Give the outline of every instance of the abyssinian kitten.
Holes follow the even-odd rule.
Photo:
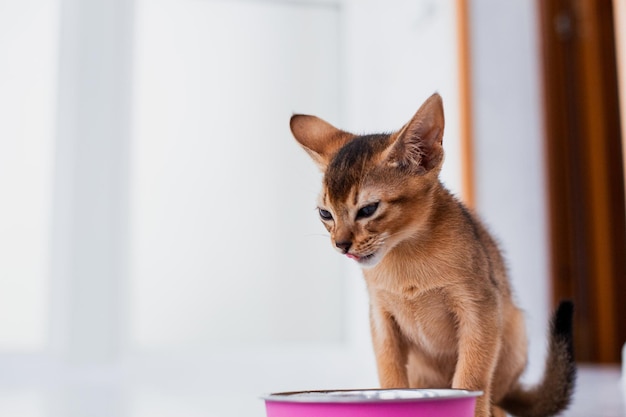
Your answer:
[[[319,215],[335,247],[362,267],[369,295],[371,330],[380,384],[384,388],[453,388],[484,391],[484,395],[478,398],[475,413],[476,417],[505,416],[505,411],[517,416],[552,416],[566,408],[573,393],[576,373],[572,345],[572,325],[573,305],[569,302],[561,303],[551,321],[548,354],[543,379],[535,387],[525,388],[518,381],[527,363],[527,344],[523,314],[514,303],[505,265],[497,245],[480,221],[441,184],[439,176],[443,160],[442,140],[444,128],[443,104],[440,95],[434,94],[421,107],[409,122],[397,132],[389,134],[355,135],[338,129],[315,116],[294,115],[289,122],[293,135],[324,173],[322,190],[318,200]]]

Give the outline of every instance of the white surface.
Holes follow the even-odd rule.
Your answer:
[[[129,39],[132,26],[132,3],[122,0],[85,2],[81,0],[62,0],[60,10],[59,62],[57,124],[55,147],[54,200],[52,223],[50,286],[47,351],[73,362],[88,363],[114,360],[119,353],[125,328],[125,295],[127,236],[127,191],[129,126],[131,49]]]
[[[323,6],[295,6],[289,3],[149,0],[138,2],[135,53],[134,134],[131,156],[130,341],[132,349],[205,349],[215,345],[287,342],[343,342],[345,327],[344,270],[313,210],[320,181],[316,168],[289,133],[289,118],[294,111],[322,114],[338,120],[340,109],[338,8]]]
[[[53,170],[57,61],[58,17],[59,3],[55,1],[26,0],[21,2],[0,1],[0,351],[36,351],[44,348],[46,341],[46,317],[50,254],[50,221],[52,204],[51,175]]]
[[[622,364],[621,377],[622,391],[624,404],[626,404],[626,343],[625,343],[622,350]]]
[[[620,395],[620,370],[618,366],[599,366],[595,367],[587,366],[580,366],[574,399],[568,410],[561,415],[564,417],[622,417],[626,416],[626,399]]]

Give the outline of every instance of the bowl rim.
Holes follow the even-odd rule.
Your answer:
[[[475,391],[459,389],[432,389],[402,388],[400,389],[352,389],[330,390],[313,390],[278,392],[264,395],[260,398],[268,402],[309,403],[379,403],[399,402],[432,401],[453,399],[472,398],[483,395],[483,391]]]

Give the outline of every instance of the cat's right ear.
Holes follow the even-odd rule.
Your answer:
[[[338,150],[355,136],[336,128],[327,122],[315,116],[296,114],[291,117],[290,124],[291,131],[294,137],[311,157],[321,170],[325,171],[332,158]]]

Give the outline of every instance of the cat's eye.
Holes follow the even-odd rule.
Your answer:
[[[369,204],[365,206],[358,210],[356,218],[358,219],[371,217],[376,211],[378,207],[379,203],[377,202],[375,203]]]
[[[319,214],[321,219],[326,221],[331,220],[333,219],[332,214],[328,211],[324,209],[320,208],[319,209]]]

